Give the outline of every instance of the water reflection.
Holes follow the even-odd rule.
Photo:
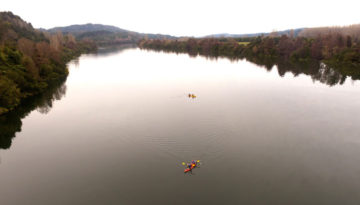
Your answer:
[[[360,196],[352,193],[360,188],[358,157],[360,153],[359,133],[360,129],[356,122],[360,121],[360,89],[347,83],[333,88],[312,83],[310,77],[303,75],[297,79],[287,76],[281,79],[276,72],[285,73],[289,71],[270,63],[268,67],[259,68],[247,62],[231,63],[223,58],[214,63],[203,58],[190,59],[187,55],[169,55],[130,49],[120,54],[102,58],[81,56],[79,69],[73,63],[69,65],[71,73],[66,82],[68,89],[61,102],[53,100],[64,95],[66,90],[60,83],[57,91],[38,103],[29,102],[30,108],[8,119],[8,138],[2,138],[2,147],[10,147],[15,131],[17,137],[10,150],[0,150],[3,160],[0,173],[1,182],[0,191],[2,204],[51,204],[55,201],[61,204],[191,204],[312,204],[351,204],[360,200]],[[181,162],[200,158],[204,166],[190,175],[185,175]],[[318,69],[308,66],[306,72],[328,82],[332,79],[322,76],[335,76],[332,70],[325,67]],[[33,109],[39,109],[40,105],[48,110],[54,107],[48,115],[42,115],[37,112],[28,113]],[[303,73],[299,67],[293,66],[293,73]],[[196,95],[195,99],[188,98],[188,93]],[[265,69],[273,70],[268,74]]]
[[[314,82],[319,82],[331,86],[338,85],[342,85],[346,80],[349,76],[353,80],[360,80],[360,70],[359,70],[348,65],[327,64],[323,62],[314,60],[299,61],[295,62],[290,59],[276,58],[267,57],[261,56],[243,56],[239,57],[235,56],[219,56],[192,52],[187,54],[192,58],[199,56],[205,56],[207,59],[216,61],[219,58],[226,58],[233,62],[241,60],[246,60],[266,69],[267,71],[271,71],[276,66],[279,76],[284,77],[286,73],[292,73],[295,77],[304,74],[310,76]],[[174,53],[171,51],[163,51],[163,50],[159,52],[170,53]],[[174,52],[178,54],[181,52]],[[147,50],[152,50],[150,49],[144,49]]]
[[[295,76],[299,76],[300,74],[304,74],[310,76],[314,82],[320,82],[327,85],[332,86],[339,84],[340,85],[344,84],[345,80],[346,80],[347,76],[342,74],[338,71],[336,70],[332,67],[322,62],[316,61],[309,61],[311,62],[302,63],[298,63],[280,62],[277,64],[279,76],[283,77],[287,72],[291,73]]]
[[[119,45],[110,46],[102,47],[98,48],[97,52],[92,54],[88,54],[91,56],[104,57],[116,54],[120,54],[121,53],[125,50],[131,48],[135,48],[137,47],[136,44],[121,44]]]
[[[53,102],[57,100],[61,100],[66,94],[66,90],[65,79],[61,81],[54,84],[45,92],[43,94],[26,99],[17,109],[4,115],[0,116],[0,149],[9,149],[12,143],[12,139],[14,138],[16,133],[21,131],[22,124],[21,120],[27,116],[31,111],[36,110],[43,114],[47,114],[51,110],[53,106]]]
[[[288,59],[277,59],[267,58],[253,57],[249,57],[245,59],[258,65],[263,66],[266,70],[271,71],[276,65],[279,76],[284,77],[286,73],[292,73],[295,77],[301,75],[299,74],[304,74],[310,76],[314,82],[319,82],[331,86],[337,85],[341,85],[345,82],[347,77],[351,77],[354,80],[358,80],[360,79],[350,73],[342,72],[341,67],[331,66],[320,61],[311,60],[302,62],[295,62]]]
[[[21,131],[22,123],[22,119],[26,117],[29,113],[35,110],[43,114],[49,113],[53,106],[54,101],[60,100],[65,96],[67,87],[65,83],[66,79],[55,83],[43,94],[26,99],[17,109],[4,115],[0,115],[0,149],[8,149],[11,147],[12,139],[15,137],[16,133]],[[133,44],[124,44],[122,45],[111,46],[99,48],[97,52],[92,54],[86,54],[92,57],[102,57],[121,53],[122,52],[127,49],[137,47]],[[72,61],[76,67],[81,66],[78,58]]]

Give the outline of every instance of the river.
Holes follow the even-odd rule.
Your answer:
[[[149,204],[302,204],[357,204],[360,200],[360,82],[348,79],[341,83],[333,83],[334,73],[319,71],[317,77],[288,71],[282,73],[275,67],[268,69],[243,60],[233,61],[224,58],[210,59],[203,57],[191,57],[185,54],[165,53],[129,48],[84,55],[68,64],[70,73],[67,80],[39,98],[31,100],[19,110],[1,118],[0,163],[0,205],[87,204],[122,204],[126,205]],[[182,162],[193,160],[201,160],[201,166],[189,174],[184,174]],[[197,95],[189,98],[188,93]]]

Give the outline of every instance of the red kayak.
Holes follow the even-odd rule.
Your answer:
[[[196,167],[196,164],[192,164],[191,168],[188,168],[184,170],[184,173],[186,173],[190,171]]]

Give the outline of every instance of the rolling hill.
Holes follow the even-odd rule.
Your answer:
[[[157,34],[140,33],[127,30],[117,27],[108,25],[98,24],[93,24],[89,23],[87,24],[73,25],[62,27],[57,27],[46,30],[47,32],[54,33],[60,32],[64,34],[70,34],[74,35],[77,40],[81,40],[88,39],[93,40],[97,45],[101,46],[119,44],[132,43],[136,43],[140,40],[145,38],[148,39],[172,39],[177,38],[169,35]]]

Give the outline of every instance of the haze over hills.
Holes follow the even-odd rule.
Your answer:
[[[46,30],[49,32],[54,33],[52,32],[57,32],[59,31],[65,33],[78,33],[89,32],[98,31],[102,30],[112,32],[130,32],[130,31],[113,26],[100,24],[93,24],[90,23],[86,24],[80,24],[67,26],[61,27],[56,27]]]
[[[125,38],[129,35],[133,37],[136,37],[153,39],[162,38],[173,39],[178,38],[170,35],[158,34],[152,34],[140,33],[131,31],[114,26],[109,25],[86,23],[88,24],[79,24],[61,27],[55,27],[47,30],[41,29],[53,33],[59,32],[66,33],[70,33],[74,35],[79,38],[93,38],[96,36],[107,36],[113,33],[117,33],[117,34],[123,38]],[[294,35],[295,38],[299,33],[306,28],[298,28],[296,29],[289,29],[281,31],[271,32],[250,33],[240,34],[233,34],[225,33],[215,34],[204,36],[206,38],[212,37],[215,38],[233,38],[248,37],[267,36],[273,33],[277,33],[277,35]],[[119,35],[120,33],[123,35]]]
[[[89,23],[87,24],[73,25],[61,27],[57,27],[46,30],[44,30],[48,32],[53,33],[61,32],[65,34],[71,34],[75,36],[77,40],[81,40],[88,39],[92,40],[99,45],[103,45],[131,43],[135,43],[144,38],[149,39],[172,39],[177,38],[170,35],[156,34],[151,34],[135,32],[123,29],[115,26],[99,24],[93,24]]]
[[[254,33],[240,34],[233,34],[225,33],[215,34],[204,36],[206,38],[212,37],[215,38],[236,38],[251,37],[264,36],[268,36],[272,34],[283,35],[289,35],[287,36],[293,35],[293,37],[297,37],[301,31],[302,31],[306,28],[298,28],[296,29],[289,29],[281,31],[267,32]]]

